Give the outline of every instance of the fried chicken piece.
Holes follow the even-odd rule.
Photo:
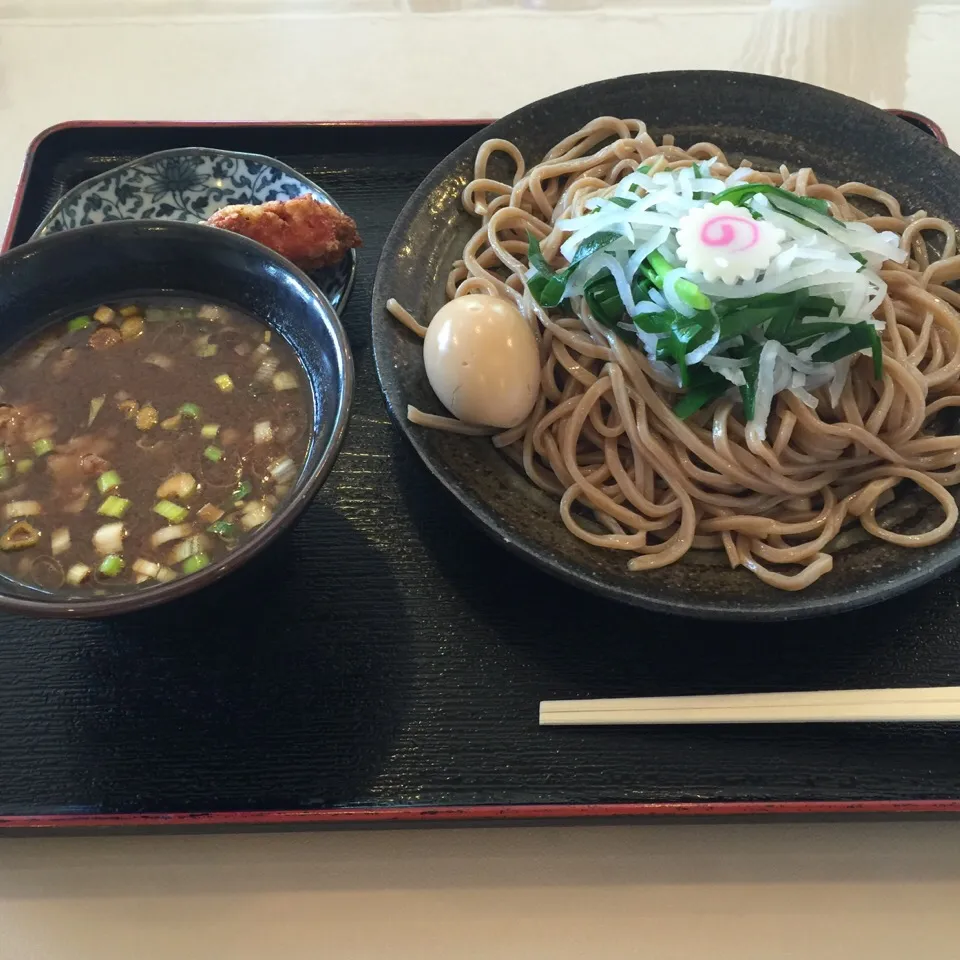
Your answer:
[[[226,206],[212,215],[206,222],[210,225],[246,236],[263,244],[300,266],[309,269],[335,264],[343,259],[349,249],[361,246],[361,242],[354,220],[330,205],[321,203],[311,195],[307,194],[287,201],[274,201],[258,205],[247,204]]]

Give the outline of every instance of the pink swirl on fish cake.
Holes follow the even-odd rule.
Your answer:
[[[712,247],[727,247],[732,254],[748,250],[755,246],[760,241],[760,230],[754,219],[727,214],[719,214],[704,221],[699,236],[704,245]]]

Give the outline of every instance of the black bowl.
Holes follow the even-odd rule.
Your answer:
[[[128,220],[80,228],[32,242],[0,257],[0,351],[40,330],[55,313],[133,294],[166,293],[190,295],[234,305],[273,327],[293,347],[309,382],[312,401],[312,433],[304,464],[294,489],[267,525],[246,539],[228,555],[198,573],[166,584],[127,590],[108,597],[64,598],[6,578],[0,579],[0,608],[35,616],[60,617],[106,616],[153,606],[197,590],[238,568],[294,522],[328,476],[344,439],[353,388],[353,364],[349,345],[335,310],[311,280],[287,260],[258,243],[228,232],[193,224]]]
[[[806,84],[765,76],[709,71],[688,71],[622,77],[569,90],[524,107],[476,134],[437,166],[405,206],[385,244],[377,275],[372,306],[374,351],[378,374],[391,414],[428,467],[497,541],[561,578],[614,599],[664,612],[711,618],[774,620],[825,614],[867,605],[915,587],[960,563],[960,532],[932,548],[911,551],[871,539],[835,554],[834,571],[801,593],[785,593],[767,586],[745,570],[730,570],[721,556],[692,550],[681,562],[660,570],[629,574],[624,553],[593,548],[566,531],[554,502],[540,493],[485,441],[416,427],[405,419],[408,402],[431,412],[444,413],[426,381],[420,340],[386,314],[385,301],[392,296],[425,321],[443,304],[446,275],[477,225],[460,204],[461,189],[471,179],[476,150],[485,139],[499,137],[515,142],[530,163],[595,116],[609,115],[644,119],[655,136],[673,132],[682,146],[710,139],[734,157],[747,156],[763,167],[810,165],[828,182],[869,181],[897,194],[907,210],[923,209],[960,224],[960,158],[920,129],[870,105]],[[918,499],[917,513],[932,509]]]

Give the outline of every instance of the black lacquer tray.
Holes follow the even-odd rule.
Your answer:
[[[597,817],[620,815],[960,811],[960,729],[947,725],[832,725],[677,728],[538,728],[540,699],[960,683],[960,572],[875,608],[820,621],[776,624],[704,623],[655,615],[586,595],[527,566],[479,533],[429,474],[387,418],[370,355],[370,295],[379,249],[404,201],[437,161],[481,126],[478,122],[401,124],[67,124],[40,135],[30,152],[6,243],[23,244],[57,197],[84,178],[148,152],[190,144],[276,155],[322,185],[356,218],[364,237],[356,286],[344,317],[357,362],[357,389],[349,438],[326,487],[296,527],[258,560],[223,583],[166,608],[104,622],[50,622],[0,616],[0,827]]]

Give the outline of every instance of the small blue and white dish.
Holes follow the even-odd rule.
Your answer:
[[[57,201],[33,235],[34,239],[87,225],[120,220],[157,220],[201,223],[222,207],[233,204],[257,204],[311,194],[318,200],[341,209],[328,193],[281,161],[261,155],[195,147],[161,151],[109,170],[77,185]],[[356,266],[356,251],[351,249],[339,264],[311,271],[310,276],[340,314],[344,309],[353,285]]]

